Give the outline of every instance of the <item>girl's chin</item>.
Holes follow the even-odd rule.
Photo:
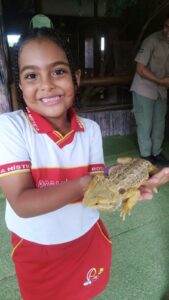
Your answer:
[[[47,109],[47,108],[44,110],[39,110],[39,114],[40,114],[46,118],[53,118],[62,117],[67,111],[68,110],[62,109],[57,109],[51,108],[53,109]]]

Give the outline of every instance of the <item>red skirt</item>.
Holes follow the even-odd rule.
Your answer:
[[[85,235],[73,241],[57,245],[42,245],[22,239],[16,235],[12,233],[12,241],[13,247],[12,255],[15,266],[18,282],[23,300],[85,300],[91,299],[103,291],[108,283],[111,263],[112,245],[107,232],[102,222],[99,220]]]

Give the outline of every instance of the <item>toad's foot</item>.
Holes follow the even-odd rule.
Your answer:
[[[131,215],[131,211],[133,207],[138,201],[140,197],[140,191],[137,189],[130,189],[126,194],[126,199],[128,199],[124,202],[120,212],[120,216],[124,222],[126,214]]]

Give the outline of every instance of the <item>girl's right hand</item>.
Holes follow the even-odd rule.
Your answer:
[[[82,177],[79,179],[79,182],[81,186],[83,194],[84,194],[92,178],[92,176],[91,175],[87,175]]]

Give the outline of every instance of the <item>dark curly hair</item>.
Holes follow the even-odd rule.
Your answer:
[[[17,96],[19,107],[24,109],[26,105],[23,98],[22,92],[19,87],[19,67],[18,62],[20,51],[25,43],[33,39],[44,38],[44,39],[48,39],[56,43],[65,53],[67,57],[71,72],[75,93],[75,98],[74,105],[78,107],[79,105],[79,91],[75,73],[77,69],[77,68],[73,59],[72,53],[71,51],[69,42],[64,34],[59,31],[52,28],[49,28],[44,27],[40,28],[36,28],[30,29],[26,32],[22,34],[17,44],[15,45],[14,50],[14,69],[13,67],[14,74],[14,78],[16,86],[17,92]]]
[[[165,16],[164,20],[165,22],[168,18],[169,20],[169,13]]]

